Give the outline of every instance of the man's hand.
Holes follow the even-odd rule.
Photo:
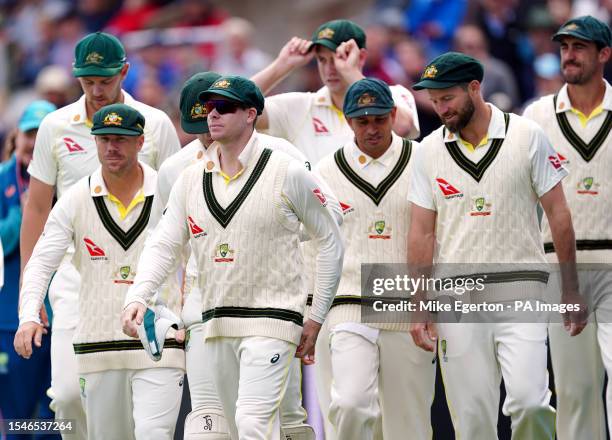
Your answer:
[[[122,314],[121,321],[122,319],[122,327],[124,334],[125,334],[131,337],[138,338],[137,327],[142,324],[147,307],[143,304],[138,302],[133,302],[126,306]]]
[[[425,351],[434,352],[435,350],[438,337],[436,325],[433,321],[430,312],[418,312],[413,314],[412,321],[410,325],[410,333],[413,339],[414,343]]]
[[[49,327],[49,323],[48,314],[47,314],[45,305],[43,304],[40,311],[40,318],[41,322],[44,327]]]
[[[283,68],[283,70],[292,70],[303,66],[309,63],[313,59],[315,51],[310,49],[312,42],[309,40],[305,40],[298,37],[294,37],[285,44],[279,53],[276,62],[280,64]]]
[[[28,360],[31,356],[33,351],[32,345],[32,341],[34,341],[34,345],[40,349],[42,341],[42,336],[48,333],[44,326],[35,322],[27,322],[21,325],[20,325],[15,335],[14,344],[15,351],[21,356]]]
[[[562,296],[562,303],[564,304],[579,305],[579,310],[566,311],[563,315],[563,322],[565,330],[568,332],[570,336],[575,336],[581,333],[587,325],[588,313],[588,308],[582,296],[579,293],[575,292],[570,294],[564,293]]]
[[[296,351],[296,357],[304,359],[304,363],[313,363],[314,354],[316,341],[322,325],[311,319],[308,319],[304,325],[301,339]]]
[[[336,70],[349,85],[359,80],[365,78],[360,67],[360,56],[361,52],[357,44],[354,39],[342,43],[337,47],[334,61]]]
[[[176,331],[174,339],[179,343],[181,343],[185,342],[186,331],[185,329],[181,329]]]

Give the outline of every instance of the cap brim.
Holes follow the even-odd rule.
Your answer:
[[[368,107],[366,108],[360,108],[350,113],[346,113],[344,117],[353,118],[363,116],[367,116],[372,115],[374,116],[387,114],[392,111],[393,107]]]
[[[110,134],[130,136],[139,136],[143,134],[142,132],[139,132],[125,128],[117,127],[101,127],[103,128],[94,129],[90,130],[92,135],[101,135]]]
[[[577,38],[585,41],[589,41],[596,42],[593,39],[577,31],[573,30],[568,31],[562,30],[553,35],[551,38],[554,41],[560,41],[562,37],[569,36]]]
[[[231,91],[224,89],[208,89],[208,90],[201,92],[198,96],[199,101],[204,101],[212,95],[220,95],[231,99],[242,104],[246,105],[242,99]]]
[[[38,129],[41,123],[41,121],[28,121],[21,123],[18,125],[18,129],[22,132],[27,132],[34,129]]]
[[[335,52],[338,46],[339,45],[330,40],[324,39],[319,39],[321,40],[316,40],[312,41],[312,45],[310,46],[309,50],[314,50],[314,48],[318,45],[324,46],[325,47]]]
[[[199,120],[195,121],[191,121],[181,118],[181,126],[183,130],[187,133],[192,134],[200,134],[209,133],[209,129],[206,118]]]
[[[413,90],[434,89],[443,89],[450,88],[460,83],[454,82],[450,82],[436,81],[425,79],[413,85],[412,88]]]
[[[124,66],[122,65],[118,67],[112,67],[104,68],[97,66],[87,66],[78,68],[76,67],[73,68],[73,76],[76,77],[93,76],[108,77],[117,75]]]

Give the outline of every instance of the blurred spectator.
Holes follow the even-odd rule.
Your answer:
[[[455,30],[462,23],[467,7],[467,0],[412,0],[409,5],[404,14],[407,31],[421,42],[425,47],[428,59],[431,59],[440,54],[449,50]]]
[[[178,77],[178,67],[171,56],[173,48],[162,45],[158,40],[154,38],[128,59],[130,66],[127,76],[123,84],[124,89],[131,94],[135,94],[137,99],[140,99],[137,95],[141,82],[148,78],[152,78],[163,88],[161,93],[167,93],[182,79]]]
[[[612,10],[612,0],[575,0],[572,4],[572,9],[571,16],[575,17],[587,15],[591,15],[606,23],[610,22]]]
[[[26,168],[31,160],[38,126],[45,115],[54,110],[56,106],[44,101],[35,101],[28,106],[22,116],[17,127],[10,136],[9,149],[15,148],[8,161],[0,165],[0,238],[4,252],[5,284],[0,294],[0,411],[4,419],[29,419],[34,418],[53,419],[53,413],[49,410],[50,398],[45,394],[50,385],[50,334],[43,335],[41,348],[34,351],[32,357],[27,360],[18,356],[13,347],[13,339],[18,326],[17,308],[19,295],[20,256],[19,247],[19,235],[22,211],[21,207],[27,197],[29,178]],[[59,439],[59,436],[45,436],[44,439]]]
[[[518,0],[480,0],[477,7],[473,24],[482,29],[487,39],[490,52],[492,56],[505,62],[512,70],[519,86],[520,99],[523,101],[533,96],[534,90],[532,60],[532,52],[526,35],[523,31],[521,23],[523,19]]]
[[[35,83],[35,90],[39,98],[50,102],[58,108],[62,107],[73,101],[74,93],[71,89],[74,84],[72,78],[68,73],[66,69],[57,65],[49,65],[42,69],[37,76]]]
[[[140,30],[148,27],[148,23],[155,13],[160,8],[150,0],[125,0],[122,5],[121,9],[116,13],[107,25],[106,32],[120,36],[122,33]]]
[[[212,65],[211,70],[224,74],[240,75],[246,77],[250,77],[269,65],[273,59],[270,55],[252,45],[255,28],[250,22],[242,18],[236,17],[231,17],[222,24],[225,41]]]
[[[404,72],[405,81],[401,84],[410,89],[414,83],[418,82],[428,62],[424,50],[417,40],[407,39],[395,45],[394,49],[396,57]],[[436,114],[426,90],[415,91],[411,90],[415,99],[421,132],[421,139],[440,126],[440,120]]]
[[[404,79],[402,69],[398,62],[389,55],[390,49],[390,32],[384,27],[380,25],[376,25],[365,28],[368,53],[363,72],[365,76],[378,78],[389,84],[401,83]]]
[[[82,20],[85,27],[85,33],[89,33],[99,31],[103,29],[109,21],[116,13],[119,7],[121,0],[80,0],[75,3],[78,9],[78,13]]]
[[[555,23],[557,28],[559,27],[568,20],[572,17],[572,0],[547,0],[546,5],[547,9],[551,15]]]
[[[528,33],[528,37],[535,57],[547,53],[555,52],[557,48],[551,37],[559,27],[555,22],[551,14],[545,6],[539,5],[529,9],[526,22]]]
[[[466,25],[459,28],[455,36],[454,45],[457,51],[462,52],[475,58],[483,63],[485,73],[482,84],[482,93],[485,100],[495,105],[504,111],[510,111],[520,105],[517,86],[511,69],[503,62],[491,56],[483,33],[478,27],[471,25]]]
[[[74,9],[67,12],[62,18],[52,23],[55,30],[55,39],[50,45],[49,57],[48,62],[52,64],[63,66],[68,70],[72,65],[74,54],[74,48],[76,44],[85,34],[85,27],[81,18]]]
[[[557,93],[563,85],[564,81],[560,71],[560,61],[558,56],[553,53],[547,53],[537,57],[534,63],[535,77],[535,97],[523,104],[523,109],[537,99],[543,96]]]

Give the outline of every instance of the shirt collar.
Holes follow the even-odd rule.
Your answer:
[[[88,124],[86,105],[86,97],[84,93],[76,103],[75,110],[74,114],[70,117],[70,123],[73,125],[84,124]],[[133,97],[123,90],[121,90],[123,94],[124,99],[123,103],[132,107],[134,107],[135,100]]]
[[[253,132],[245,147],[239,155],[238,159],[244,171],[250,166],[254,159],[258,158],[258,154],[261,149],[259,142],[259,137],[257,131],[253,129]],[[205,171],[208,172],[221,172],[220,161],[219,157],[220,153],[221,143],[216,141],[215,141],[206,149],[204,159],[206,160]]]
[[[139,162],[144,174],[142,191],[145,197],[150,196],[155,194],[156,186],[156,171],[147,165],[141,162]],[[102,176],[101,167],[100,165],[90,177],[90,192],[91,196],[108,196],[109,193]]]
[[[318,90],[315,94],[314,104],[319,106],[332,107],[333,103],[330,92],[327,86],[323,86],[322,88]]]
[[[560,112],[570,111],[572,107],[568,92],[568,85],[565,83],[559,91],[557,96],[556,109],[556,113],[562,113]],[[604,78],[605,86],[605,91],[602,103],[601,102],[602,109],[608,111],[612,111],[612,87]]]
[[[386,168],[393,166],[396,162],[402,146],[403,142],[402,138],[393,133],[392,134],[392,141],[390,146],[383,155],[376,159],[374,159],[359,149],[354,139],[347,144],[346,147],[353,163],[360,169],[366,168],[370,163],[375,162],[382,164]]]
[[[504,139],[506,134],[506,127],[505,122],[504,113],[495,106],[489,103],[486,104],[491,108],[491,117],[486,136],[487,136],[489,140],[494,139]],[[448,143],[451,142],[455,142],[459,141],[459,137],[457,133],[451,132],[445,129],[445,137],[444,142]]]

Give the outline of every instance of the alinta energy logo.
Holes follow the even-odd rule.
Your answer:
[[[106,260],[108,259],[105,254],[104,250],[97,245],[89,238],[86,237],[82,240],[84,241],[89,254],[92,261],[99,260]]]
[[[444,179],[442,178],[436,178],[436,181],[443,195],[446,199],[459,198],[464,196],[462,192],[455,187]]]
[[[207,234],[202,228],[195,223],[191,216],[188,216],[188,222],[190,229],[191,232],[194,238],[198,238],[204,236],[208,235]]]

